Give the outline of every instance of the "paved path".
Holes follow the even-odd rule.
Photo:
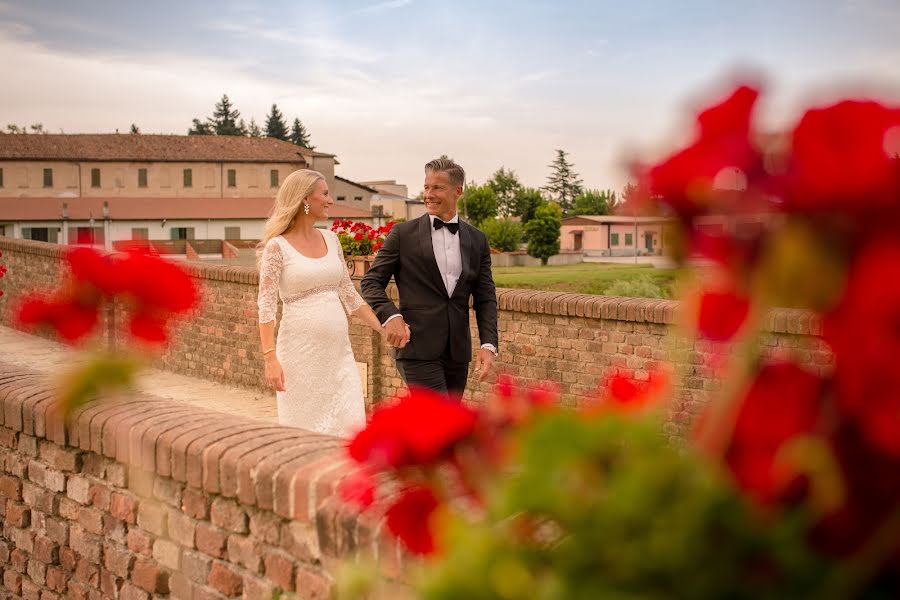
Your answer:
[[[230,386],[177,374],[162,370],[149,368],[142,370],[138,378],[138,388],[156,396],[246,417],[273,422],[278,420],[274,394]],[[47,339],[34,336],[0,325],[0,360],[52,376],[79,361],[79,353],[67,346]]]

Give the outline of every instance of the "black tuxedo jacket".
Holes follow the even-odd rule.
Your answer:
[[[497,296],[492,276],[489,245],[486,237],[480,230],[460,220],[458,232],[462,263],[462,273],[452,295],[448,296],[433,250],[431,221],[427,215],[395,225],[377,254],[374,263],[361,282],[362,295],[383,324],[393,314],[401,314],[411,329],[410,343],[397,351],[397,359],[434,360],[443,354],[449,337],[451,358],[460,362],[469,362],[473,356],[469,321],[469,301],[471,296],[481,344],[488,343],[499,349],[497,327]],[[385,288],[393,275],[401,299],[399,308],[389,299]]]

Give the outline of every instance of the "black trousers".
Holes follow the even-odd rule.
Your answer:
[[[407,386],[416,386],[428,388],[447,395],[452,398],[460,400],[465,390],[468,375],[469,363],[451,360],[448,345],[443,354],[435,360],[396,359],[397,368]]]

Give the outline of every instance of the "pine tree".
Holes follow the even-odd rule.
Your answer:
[[[522,186],[513,170],[508,170],[502,167],[494,173],[492,177],[487,183],[493,190],[497,199],[497,212],[499,216],[505,218],[510,216],[515,213],[516,207],[516,197]]]
[[[295,118],[291,129],[290,140],[294,144],[311,150],[316,148],[310,144],[309,134],[306,129],[298,118]]]
[[[263,133],[261,129],[257,123],[256,124],[255,118],[252,118],[248,127],[248,135],[251,137],[258,138],[262,137]]]
[[[135,123],[132,123],[131,126],[130,133],[133,134],[140,134],[140,131],[138,127]]]
[[[214,130],[216,135],[243,136],[245,132],[238,123],[240,113],[233,105],[225,93],[216,105],[212,118],[210,120],[210,124]]]
[[[582,181],[573,170],[574,165],[569,163],[563,150],[557,149],[557,158],[549,167],[553,170],[547,179],[547,184],[544,188],[563,211],[564,216],[570,212],[575,198],[583,192]]]
[[[289,141],[289,133],[287,125],[282,114],[279,110],[276,104],[273,104],[270,113],[267,117],[265,125],[265,136],[286,141]]]
[[[213,127],[207,122],[201,122],[199,119],[195,118],[192,120],[193,126],[188,130],[188,135],[214,135],[215,133]]]

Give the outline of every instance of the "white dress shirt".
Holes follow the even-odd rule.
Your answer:
[[[452,295],[462,273],[462,261],[459,238],[459,234],[453,234],[445,227],[438,229],[434,229],[435,215],[429,215],[431,227],[431,237],[435,258],[449,297]],[[459,217],[457,213],[453,218],[449,219],[445,223],[459,223]]]

